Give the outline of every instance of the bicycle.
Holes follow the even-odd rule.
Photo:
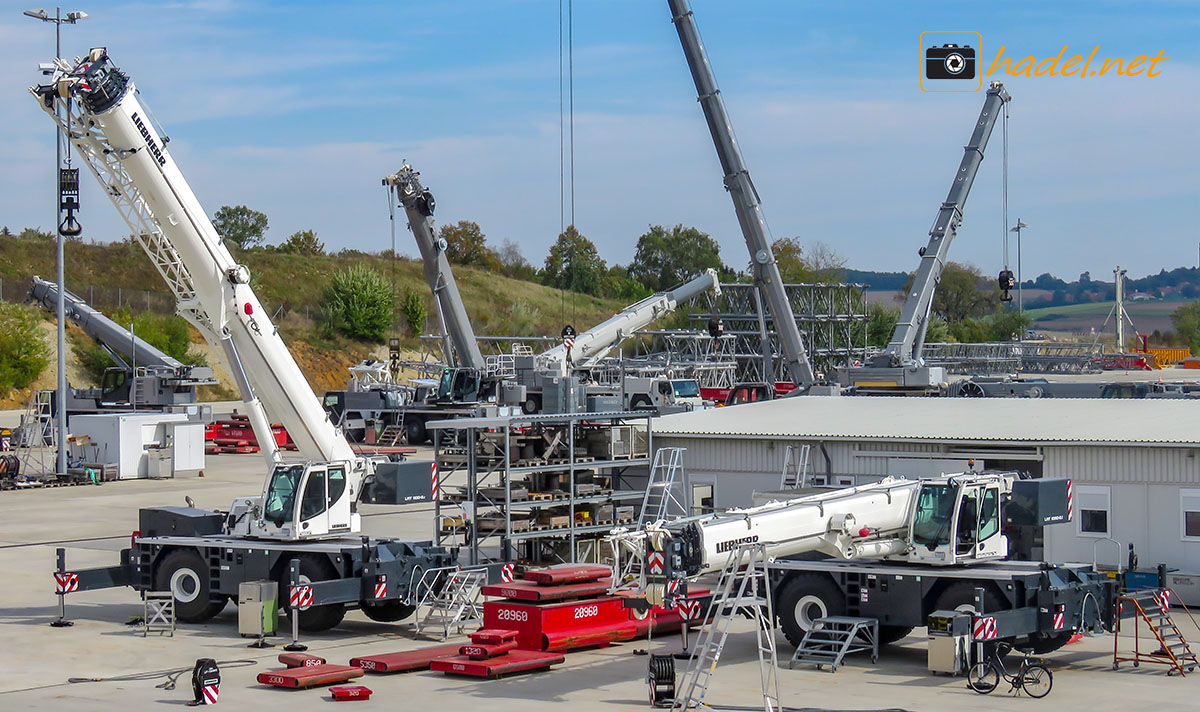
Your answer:
[[[1021,651],[1022,659],[1014,674],[1009,675],[1001,657],[1014,648],[1010,643],[998,642],[988,658],[972,666],[968,673],[967,682],[970,688],[980,694],[987,694],[993,691],[1002,679],[1010,684],[1009,692],[1023,691],[1034,698],[1042,698],[1050,693],[1053,683],[1053,676],[1050,670],[1038,662],[1032,662],[1028,653]]]

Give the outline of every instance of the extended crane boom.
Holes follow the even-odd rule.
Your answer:
[[[742,233],[750,253],[751,269],[755,284],[765,295],[790,375],[800,391],[812,386],[816,380],[769,242],[757,192],[742,159],[731,125],[701,42],[692,13],[686,0],[667,0],[697,91],[699,100],[714,142],[724,175],[723,182],[732,199]]]
[[[167,148],[167,139],[154,125],[131,80],[112,63],[104,48],[97,48],[73,64],[60,60],[52,83],[30,88],[50,116],[56,103],[65,100],[69,111],[61,126],[173,291],[181,314],[224,351],[245,402],[257,439],[273,471],[260,498],[247,498],[235,504],[238,533],[278,539],[316,538],[357,532],[359,516],[352,506],[368,473],[368,462],[356,455],[342,434],[333,426],[250,285],[249,271],[235,260],[215,230]],[[285,426],[301,455],[317,464],[282,465],[266,413]]]
[[[435,298],[445,336],[449,338],[456,363],[452,361],[450,352],[446,354],[448,365],[483,370],[486,364],[479,347],[445,251],[446,244],[433,234],[433,215],[435,204],[432,194],[421,185],[418,172],[406,163],[398,172],[383,179],[383,185],[392,187],[406,214],[409,225],[421,253],[426,279]]]
[[[938,387],[943,375],[942,369],[925,367],[921,359],[936,290],[947,261],[948,252],[962,219],[966,201],[984,156],[984,151],[997,120],[1010,95],[1000,82],[992,82],[946,199],[941,206],[930,231],[928,244],[921,250],[922,258],[890,342],[865,368],[850,369],[846,385],[885,383],[894,387],[930,389]]]
[[[718,274],[711,268],[675,289],[654,294],[624,309],[612,317],[575,337],[573,348],[569,352],[564,345],[559,345],[538,356],[538,362],[547,369],[565,375],[570,367],[585,368],[606,356],[625,339],[654,321],[671,313],[680,305],[707,291],[711,291],[717,296],[721,292]]]

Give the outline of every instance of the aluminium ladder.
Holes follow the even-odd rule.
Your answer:
[[[460,569],[457,565],[426,570],[415,587],[416,609],[414,638],[420,636],[423,628],[432,627],[441,628],[441,640],[447,640],[452,629],[461,634],[465,628],[471,625],[482,625],[483,619],[481,589],[487,582],[487,568]]]
[[[796,489],[805,487],[808,483],[810,451],[811,447],[808,443],[800,445],[790,445],[786,447],[780,483],[780,490]]]
[[[732,551],[722,572],[706,617],[711,616],[712,622],[705,628],[691,654],[682,684],[677,687],[684,693],[675,697],[671,710],[679,712],[702,705],[729,634],[730,623],[740,613],[747,614],[756,624],[757,647],[764,712],[780,712],[777,674],[778,660],[774,637],[774,618],[769,579],[766,567],[767,557],[764,543],[743,544]]]
[[[683,454],[687,448],[673,447],[664,447],[656,450],[651,468],[650,474],[636,526],[636,530],[644,530],[647,524],[687,515],[686,496],[682,502],[675,494],[675,486],[677,478],[682,484],[684,477]]]

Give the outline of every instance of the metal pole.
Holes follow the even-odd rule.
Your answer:
[[[1023,315],[1023,281],[1021,249],[1021,221],[1018,217],[1017,233],[1018,251],[1018,295],[1019,313]]]
[[[56,586],[59,603],[59,617],[49,625],[53,627],[70,627],[74,623],[65,619],[65,583],[60,580],[56,580],[57,586]],[[56,548],[56,560],[57,574],[60,576],[66,573],[65,560],[65,548]]]
[[[57,343],[57,464],[56,473],[65,476],[67,472],[67,416],[66,412],[67,388],[65,357],[65,300],[60,296],[65,293],[64,280],[64,237],[60,228],[61,220],[60,170],[62,166],[62,134],[60,126],[56,125],[55,129],[56,159],[55,169],[56,235],[56,283],[59,297],[56,309],[57,327],[56,331]],[[55,24],[56,47],[55,56],[56,62],[61,56],[61,8],[56,7]],[[56,120],[61,109],[59,102],[55,102]]]
[[[298,642],[298,637],[300,612],[297,607],[291,606],[291,591],[300,584],[300,563],[298,559],[292,558],[289,564],[289,584],[285,600],[289,601],[289,614],[292,626],[292,642],[282,648],[290,652],[305,651],[309,647]]]

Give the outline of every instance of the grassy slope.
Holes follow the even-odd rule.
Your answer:
[[[272,313],[281,305],[292,313],[281,321],[281,328],[294,356],[316,392],[344,386],[347,378],[346,368],[367,356],[386,357],[380,346],[325,337],[319,330],[305,327],[305,306],[310,307],[313,318],[318,314],[322,293],[330,275],[353,264],[364,264],[390,277],[394,267],[397,289],[411,288],[424,299],[429,313],[428,329],[437,330],[432,298],[424,279],[421,263],[403,258],[394,261],[381,257],[355,255],[310,257],[264,252],[249,252],[236,256],[249,267],[257,294]],[[478,335],[557,335],[562,328],[563,297],[557,290],[473,268],[459,267],[454,269],[469,315]],[[87,287],[157,292],[154,304],[168,304],[166,286],[140,247],[124,243],[100,245],[70,243],[66,249],[66,285],[87,298]],[[54,243],[0,236],[0,279],[4,280],[4,295],[11,300],[26,288],[31,275],[54,278]],[[625,306],[620,302],[573,294],[565,294],[565,317],[583,331]],[[4,407],[20,407],[30,396],[26,391],[5,398]],[[52,387],[52,367],[43,376],[37,387]],[[73,385],[89,385],[81,374],[72,373]],[[231,390],[205,394],[212,398],[231,396]],[[410,349],[417,347],[415,338],[403,339]],[[515,318],[511,310],[516,303],[524,304]],[[214,354],[209,354],[209,363],[221,367]],[[196,348],[206,351],[195,332]]]
[[[315,318],[322,293],[330,275],[353,264],[363,264],[390,277],[394,267],[397,289],[411,288],[422,296],[432,316],[432,298],[425,283],[420,262],[402,258],[395,260],[372,256],[330,256],[312,257],[251,251],[236,256],[249,267],[258,296],[271,311],[281,306],[301,315],[307,305]],[[478,335],[503,334],[512,323],[510,312],[512,304],[523,301],[532,317],[534,335],[557,335],[562,327],[561,295],[557,290],[473,268],[455,267],[455,272],[467,309]],[[166,292],[165,285],[139,246],[126,243],[95,245],[71,243],[66,250],[67,286],[86,295],[85,286]],[[0,236],[0,277],[10,284],[25,284],[32,274],[52,279],[54,271],[53,243]],[[620,302],[567,293],[565,315],[581,330],[601,321],[623,306]],[[4,290],[11,296],[11,285]]]

